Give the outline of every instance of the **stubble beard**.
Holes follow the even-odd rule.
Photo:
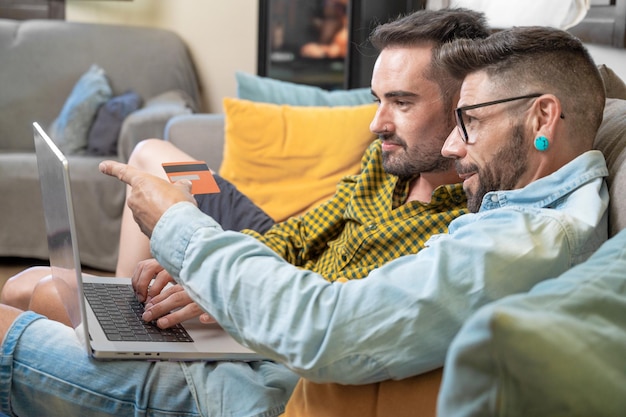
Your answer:
[[[395,151],[396,152],[383,151],[382,155],[383,169],[389,174],[395,175],[402,179],[410,179],[418,176],[423,173],[430,172],[444,172],[450,169],[453,165],[454,161],[441,155],[441,146],[434,151],[426,146],[419,144],[409,147],[403,139],[395,135],[379,138],[398,145],[402,148]],[[445,138],[440,142],[443,145]]]
[[[488,192],[514,189],[520,177],[526,172],[527,168],[528,153],[524,149],[525,140],[522,125],[519,124],[513,127],[511,138],[494,156],[492,161],[497,161],[480,168],[473,164],[468,166],[462,167],[457,160],[456,165],[458,173],[469,172],[476,172],[478,179],[478,186],[476,190],[465,190],[467,201],[468,210],[474,213],[478,212],[482,203],[484,197]]]

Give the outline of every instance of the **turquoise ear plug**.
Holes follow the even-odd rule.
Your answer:
[[[548,149],[549,145],[549,140],[544,136],[540,136],[536,138],[534,142],[534,146],[538,151],[542,152]]]

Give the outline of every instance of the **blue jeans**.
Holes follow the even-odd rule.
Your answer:
[[[159,362],[137,361],[100,361],[90,358],[73,329],[31,312],[25,312],[18,317],[9,330],[1,347],[0,360],[0,413],[11,415],[82,416],[273,416],[280,415],[299,377],[283,366],[270,362]]]

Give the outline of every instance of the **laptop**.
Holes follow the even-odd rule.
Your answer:
[[[88,354],[98,359],[197,360],[226,360],[249,361],[263,359],[260,355],[240,345],[217,324],[203,324],[197,319],[187,321],[178,328],[163,332],[153,324],[143,322],[140,318],[143,308],[135,298],[130,278],[102,277],[82,275],[70,185],[68,160],[45,132],[37,123],[33,123],[35,145],[53,280],[62,296],[66,312],[79,337],[83,340]],[[127,328],[118,329],[119,324],[125,319],[138,321]],[[118,295],[122,300],[113,301]]]

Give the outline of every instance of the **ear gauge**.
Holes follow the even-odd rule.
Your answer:
[[[534,146],[538,151],[543,152],[547,150],[549,146],[549,140],[544,136],[538,136],[534,141]]]

